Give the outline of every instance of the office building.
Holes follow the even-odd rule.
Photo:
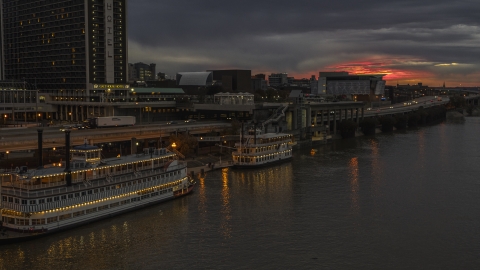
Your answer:
[[[208,72],[212,72],[213,80],[214,83],[222,86],[223,90],[229,92],[252,92],[251,77],[251,70],[208,70]]]
[[[57,105],[55,119],[64,119],[73,114],[81,118],[87,117],[87,106],[103,107],[98,102],[106,102],[106,96],[122,96],[127,94],[129,87],[127,80],[127,63],[126,0],[94,0],[90,1],[80,0],[61,1],[31,0],[18,1],[12,0],[1,0],[1,69],[1,79],[5,81],[24,81],[34,86],[40,93],[40,97],[48,95],[52,105]]]
[[[129,64],[129,81],[144,81],[155,80],[156,70],[156,64],[152,63],[151,64],[147,64],[140,62],[139,63]]]
[[[317,95],[332,95],[339,96],[337,95],[356,96],[366,96],[368,97],[376,95],[383,95],[385,91],[385,80],[383,80],[384,74],[350,74],[347,72],[319,72],[318,87],[315,93],[312,90],[312,94]]]
[[[263,90],[264,91],[268,89],[268,85],[266,80],[260,77],[255,76],[251,78],[252,88],[253,91],[259,90]]]
[[[288,84],[288,74],[286,73],[272,73],[272,74],[268,76],[269,85],[273,87],[283,86]]]

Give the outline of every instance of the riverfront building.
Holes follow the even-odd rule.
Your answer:
[[[383,80],[384,74],[363,74],[359,75],[355,74],[350,74],[347,72],[319,72],[318,86],[315,92],[311,93],[315,95],[345,95],[351,97],[354,101],[362,97],[366,97],[366,102],[371,96],[380,95],[384,95],[385,89],[385,80]]]

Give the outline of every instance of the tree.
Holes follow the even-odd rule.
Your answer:
[[[180,134],[176,135],[171,135],[169,140],[171,144],[175,143],[176,145],[175,149],[185,155],[191,154],[194,150],[198,148],[198,142],[197,138],[188,134]]]
[[[241,128],[241,124],[238,120],[234,119],[233,119],[230,127],[224,129],[221,133],[223,135],[235,135],[239,134],[240,128]]]
[[[452,96],[454,97],[450,97],[450,104],[456,108],[460,108],[464,106],[465,104],[465,98],[462,96]]]
[[[271,101],[275,99],[275,96],[277,96],[277,92],[276,90],[272,88],[268,88],[266,91],[266,96],[269,101]]]
[[[260,102],[264,101],[264,97],[266,97],[266,91],[265,91],[261,89],[257,89],[256,91],[255,89],[254,96],[254,101],[256,102]]]

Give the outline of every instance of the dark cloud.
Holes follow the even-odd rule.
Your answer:
[[[443,81],[442,76],[450,75],[453,79],[466,78],[460,74],[475,74],[480,66],[480,56],[478,46],[480,42],[480,28],[477,17],[480,10],[479,1],[407,0],[308,1],[304,0],[292,1],[255,1],[247,0],[234,2],[209,0],[200,1],[170,0],[165,1],[137,0],[128,4],[129,62],[157,62],[157,69],[172,74],[182,71],[199,71],[214,68],[242,68],[251,69],[255,72],[287,72],[293,75],[318,74],[319,70],[339,64],[386,60],[404,69],[433,73],[431,81]],[[468,77],[469,83],[478,83],[478,78]],[[454,66],[436,66],[436,64],[460,63]]]

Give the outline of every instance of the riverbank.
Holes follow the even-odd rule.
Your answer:
[[[189,175],[197,179],[203,174],[210,171],[224,169],[222,168],[227,168],[232,166],[232,161],[231,156],[225,155],[215,156],[211,154],[189,158],[185,160],[187,163],[187,171]]]

